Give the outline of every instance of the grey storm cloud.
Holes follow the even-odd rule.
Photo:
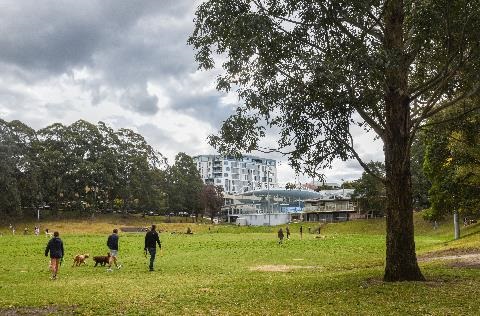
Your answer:
[[[135,111],[136,112],[147,115],[151,115],[155,114],[158,110],[158,98],[154,95],[150,95],[144,87],[143,89],[140,87],[135,86],[131,87],[123,94],[121,99],[122,105]]]
[[[131,86],[146,86],[147,81],[163,81],[171,77],[182,77],[194,71],[197,66],[193,57],[193,49],[185,44],[193,26],[194,1],[188,0],[117,1],[113,0],[91,1],[38,1],[0,1],[0,70],[5,76],[8,74],[18,80],[32,84],[39,80],[44,80],[64,74],[69,74],[72,70],[86,68],[98,75],[96,79],[90,78],[83,79],[82,87],[90,92],[92,104],[97,104],[107,97],[104,93],[100,93],[99,84],[106,86],[111,92],[128,90],[121,98],[121,105],[140,114],[154,114],[157,109],[156,104],[158,100],[144,91],[139,91]]]
[[[49,103],[45,104],[45,108],[46,108],[49,114],[57,119],[61,119],[64,118],[67,113],[72,111],[73,110],[71,106],[66,102],[63,102],[59,103]]]
[[[130,7],[127,2],[120,2],[114,7],[113,1],[93,2],[65,1],[2,1],[0,13],[0,58],[3,63],[11,63],[23,68],[33,71],[45,71],[53,75],[66,71],[71,67],[78,65],[84,65],[89,63],[96,49],[99,49],[109,34],[127,28],[138,16],[139,12]]]
[[[182,95],[178,95],[173,98],[170,106],[175,110],[196,118],[202,121],[207,121],[213,126],[220,127],[221,123],[229,117],[229,115],[233,113],[233,108],[230,106],[221,104],[221,95],[209,95],[189,94],[185,93]]]
[[[10,110],[17,109],[25,109],[26,107],[26,103],[27,97],[23,94],[19,92],[15,91],[12,91],[12,90],[5,87],[0,87],[0,99],[5,107]]]
[[[160,152],[164,152],[167,150],[174,148],[176,152],[184,152],[190,155],[202,154],[201,145],[203,142],[203,140],[199,138],[194,136],[194,138],[187,142],[182,142],[178,141],[174,135],[168,131],[150,123],[138,126],[139,133],[145,136],[155,148],[158,148]],[[174,161],[169,161],[170,164]]]

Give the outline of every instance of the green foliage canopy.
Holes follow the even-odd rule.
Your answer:
[[[385,177],[385,167],[383,162],[370,162],[368,164],[371,171],[376,173],[377,177],[374,176],[364,171],[361,178],[353,182],[354,192],[354,197],[357,199],[360,210],[363,213],[371,212],[376,215],[384,215],[386,207],[386,192],[384,183],[377,178]]]
[[[198,217],[198,215],[202,209],[200,203],[200,195],[202,191],[203,183],[196,165],[192,157],[182,152],[176,155],[174,164],[167,169],[167,189],[169,208],[172,210],[193,213]]]
[[[472,100],[439,115],[430,121],[430,126],[425,131],[427,144],[424,165],[425,172],[432,183],[429,194],[432,205],[429,214],[430,220],[436,220],[456,210],[463,216],[479,216],[480,190],[480,113],[477,108],[478,100]],[[460,115],[469,111],[468,119],[452,122],[451,118]]]
[[[162,200],[161,180],[165,162],[163,156],[152,148],[141,135],[127,129],[113,130],[102,122],[97,125],[81,120],[67,126],[57,123],[36,131],[18,121],[7,122],[0,119],[0,185],[4,193],[0,198],[0,214],[12,216],[20,216],[25,208],[34,209],[48,205],[55,211],[68,210],[91,211],[101,209],[112,209],[119,205],[124,209],[141,209],[158,208],[165,204]]]
[[[368,170],[355,150],[351,126],[356,124],[375,131],[379,138],[385,139],[389,131],[386,120],[385,95],[388,71],[405,73],[408,84],[405,94],[411,107],[408,129],[411,133],[410,144],[413,140],[414,133],[425,119],[458,101],[478,92],[480,64],[479,52],[480,12],[478,1],[319,1],[209,0],[200,5],[196,14],[195,29],[188,42],[198,50],[196,56],[201,68],[211,69],[220,61],[225,73],[218,78],[218,89],[226,91],[236,88],[244,103],[233,116],[226,120],[218,136],[211,136],[211,143],[224,152],[250,151],[255,149],[272,150],[260,146],[259,139],[265,135],[263,123],[280,128],[279,150],[288,154],[292,165],[315,176],[318,170],[329,166],[334,159],[356,159]],[[386,41],[396,30],[387,30],[385,20],[389,10],[398,10],[401,15],[401,47],[386,47]]]

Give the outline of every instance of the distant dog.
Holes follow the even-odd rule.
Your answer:
[[[95,267],[99,264],[102,266],[105,266],[106,264],[110,264],[111,253],[107,253],[107,256],[94,256],[93,259],[95,262],[94,268]]]
[[[86,259],[89,258],[89,254],[85,254],[83,255],[76,255],[74,258],[72,267],[75,266],[80,266],[82,263],[86,265]]]

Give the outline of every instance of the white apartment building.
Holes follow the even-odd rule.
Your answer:
[[[202,179],[207,184],[212,184],[223,187],[225,193],[230,194],[236,194],[259,189],[274,188],[278,186],[277,181],[277,176],[276,161],[272,159],[267,159],[254,156],[244,156],[239,159],[232,157],[226,157],[218,155],[199,155],[192,158],[196,164]]]

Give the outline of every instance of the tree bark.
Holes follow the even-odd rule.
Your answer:
[[[408,64],[405,57],[403,35],[404,5],[402,0],[391,0],[385,2],[385,43],[386,62],[385,71],[385,98],[386,130],[383,138],[385,155],[387,208],[386,264],[384,277],[384,281],[416,281],[424,279],[417,262],[415,250],[410,162],[410,132],[409,128],[410,122],[410,100],[408,94]]]

